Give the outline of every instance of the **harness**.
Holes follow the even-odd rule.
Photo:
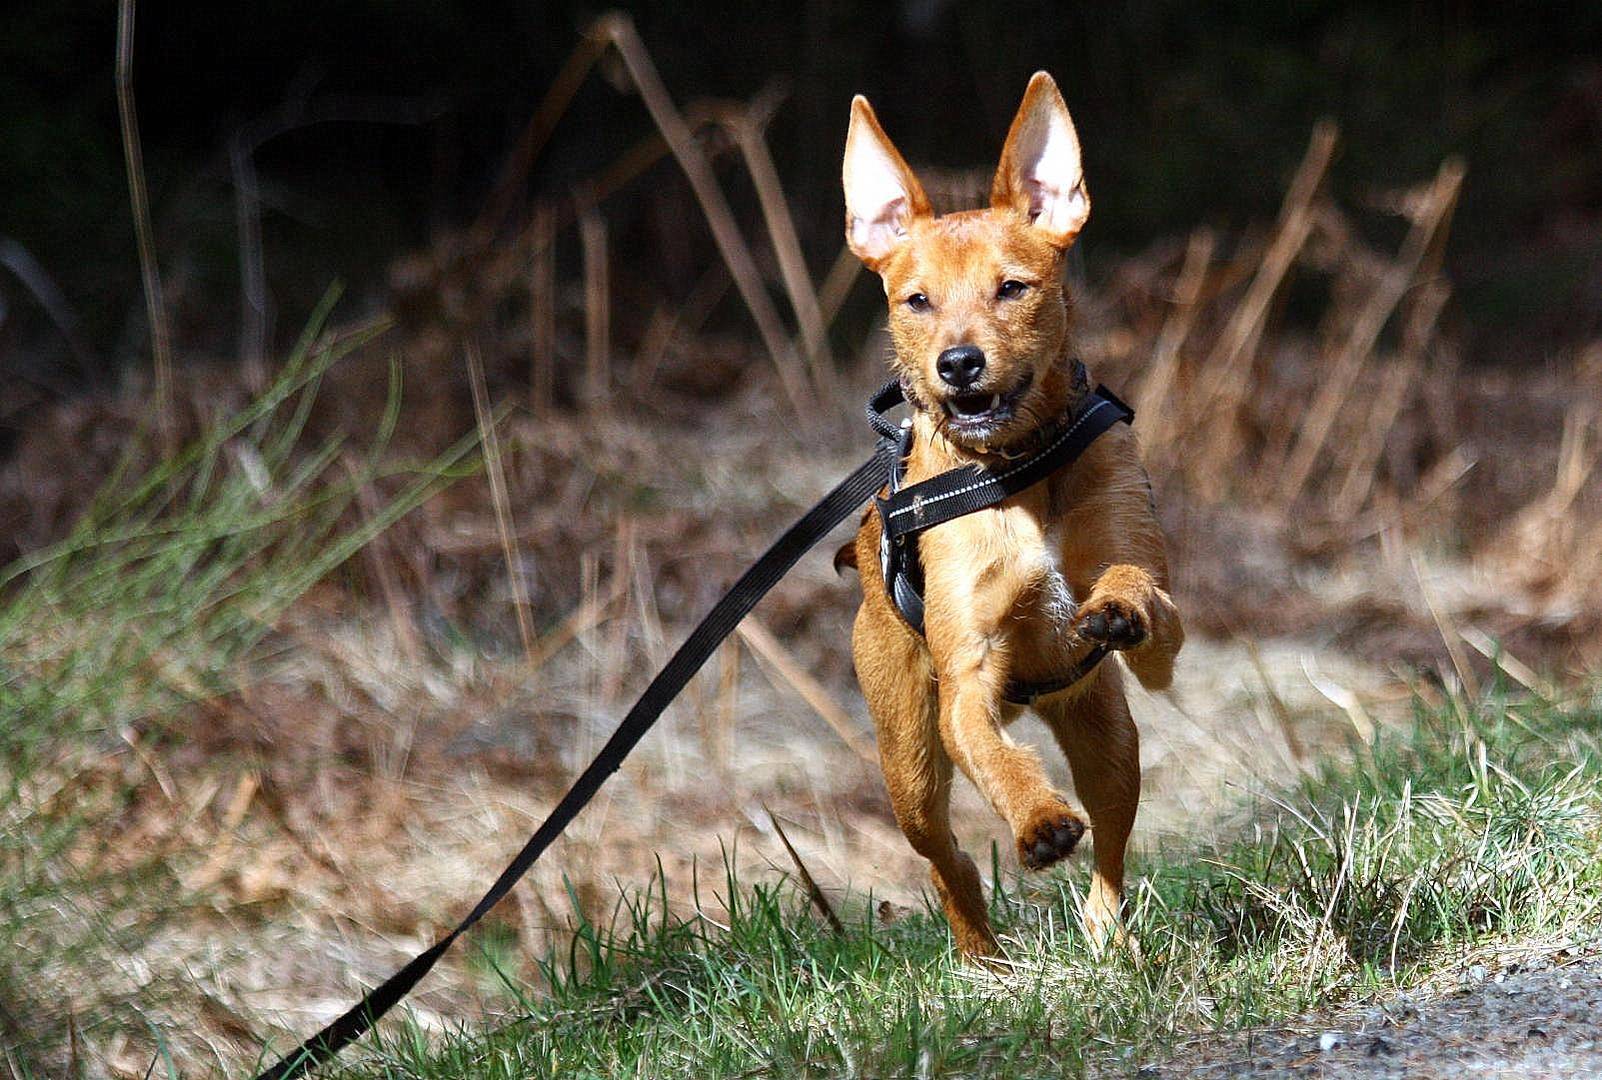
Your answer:
[[[888,486],[887,497],[875,500],[883,525],[882,569],[888,591],[902,617],[921,634],[923,621],[922,570],[917,557],[917,536],[931,527],[997,504],[1074,461],[1094,439],[1118,421],[1132,421],[1133,411],[1101,386],[1090,392],[1082,363],[1073,367],[1080,401],[1063,424],[1046,435],[1037,451],[992,470],[969,465],[907,487],[903,483],[911,436],[910,421],[899,426],[884,415],[908,400],[903,386],[892,381],[868,402],[868,419],[880,437],[872,454],[781,535],[713,606],[633,705],[596,756],[474,906],[450,930],[342,1014],[259,1074],[256,1080],[292,1080],[312,1070],[367,1031],[417,984],[453,945],[503,899],[592,798],[721,643],[797,561],[874,494]],[[1037,682],[1010,682],[1006,688],[1007,700],[1023,704],[1070,686],[1089,673],[1108,651],[1099,644],[1059,678]]]
[[[918,549],[918,535],[935,526],[996,505],[1074,462],[1097,437],[1119,422],[1132,422],[1134,412],[1103,385],[1089,391],[1084,365],[1075,360],[1073,375],[1081,390],[1076,407],[1058,427],[1044,436],[1037,451],[992,470],[969,464],[908,487],[905,483],[907,461],[914,435],[910,419],[894,426],[883,414],[908,399],[900,382],[888,385],[868,405],[870,421],[883,438],[896,439],[896,464],[890,471],[886,497],[874,499],[881,523],[880,568],[889,599],[905,622],[920,635],[924,635],[924,576]],[[1006,701],[1024,705],[1073,685],[1090,673],[1110,649],[1099,642],[1066,671],[1046,680],[1010,680],[1003,691]]]

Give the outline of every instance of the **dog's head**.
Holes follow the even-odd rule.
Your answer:
[[[887,296],[895,365],[919,407],[929,413],[950,441],[967,449],[999,448],[1022,439],[1063,409],[1070,382],[1063,360],[1068,330],[1068,305],[1061,281],[1063,256],[1087,220],[1089,208],[1077,135],[1062,96],[1049,74],[1034,74],[1008,135],[992,185],[990,208],[935,216],[921,185],[884,132],[865,97],[854,98],[843,166],[847,241],[853,252],[882,278]]]

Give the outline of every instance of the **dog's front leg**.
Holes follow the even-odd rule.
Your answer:
[[[947,752],[1012,830],[1019,859],[1027,868],[1045,867],[1071,854],[1086,828],[1083,821],[1051,786],[1035,751],[1010,741],[1002,730],[1003,710],[1012,708],[1002,698],[1011,669],[1006,623],[1027,577],[999,564],[975,565],[971,546],[955,544],[949,557],[935,544],[928,544],[927,636],[937,676],[940,733]],[[955,558],[966,548],[970,558]]]
[[[1114,428],[1093,445],[1073,471],[1064,501],[1071,507],[1062,528],[1064,569],[1076,596],[1082,597],[1073,628],[1081,638],[1104,643],[1122,651],[1126,664],[1146,689],[1164,689],[1171,683],[1175,658],[1185,639],[1180,615],[1168,592],[1169,574],[1164,540],[1132,433]]]

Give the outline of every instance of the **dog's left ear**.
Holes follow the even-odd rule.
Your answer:
[[[1079,141],[1070,114],[1054,80],[1043,70],[1032,76],[1021,105],[1011,126],[991,188],[991,205],[997,209],[1013,208],[1028,218],[1058,248],[1070,245],[1088,219],[1090,202],[1083,175]]]

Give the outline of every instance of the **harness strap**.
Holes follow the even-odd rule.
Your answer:
[[[1025,706],[1033,705],[1037,699],[1069,688],[1085,677],[1103,660],[1110,650],[1110,646],[1105,643],[1098,643],[1065,672],[1051,679],[1039,680],[1010,679],[1004,688],[1003,696],[1006,701]]]
[[[498,878],[454,929],[367,994],[348,1011],[262,1073],[255,1080],[286,1080],[303,1075],[364,1034],[423,978],[450,947],[502,899],[587,804],[722,641],[808,550],[884,485],[894,462],[894,443],[881,440],[873,454],[783,534],[714,606],[648,687],[595,758]]]
[[[992,471],[970,464],[919,483],[903,487],[900,481],[913,434],[909,427],[898,428],[882,414],[907,399],[899,383],[892,382],[873,398],[868,407],[870,421],[883,438],[896,438],[896,466],[890,473],[888,494],[875,502],[881,518],[881,571],[893,606],[917,633],[924,635],[923,575],[917,544],[918,535],[935,526],[993,506],[1039,482],[1075,461],[1095,439],[1119,422],[1132,422],[1133,410],[1102,385],[1085,395],[1070,421],[1038,451],[1026,459]],[[1110,650],[1105,644],[1097,644],[1063,673],[1047,680],[1009,680],[1002,693],[1006,702],[1030,706],[1039,698],[1069,688],[1089,674]]]
[[[1133,410],[1103,386],[1096,386],[1074,418],[1050,443],[1028,459],[998,470],[985,470],[974,464],[955,469],[897,491],[879,503],[885,526],[885,531],[892,543],[946,522],[995,505],[1041,481],[1078,458],[1093,441],[1117,422],[1133,422]]]

